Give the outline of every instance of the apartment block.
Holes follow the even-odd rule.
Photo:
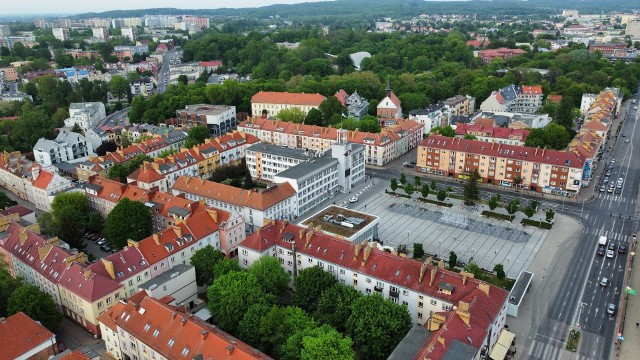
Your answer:
[[[181,126],[206,126],[210,131],[213,136],[220,136],[232,131],[237,127],[236,109],[235,106],[198,104],[194,105],[187,105],[184,109],[176,111],[176,116]]]
[[[448,106],[450,110],[450,114],[453,116],[464,116],[472,114],[474,112],[475,108],[476,99],[469,95],[464,96],[460,95],[456,95],[443,101],[444,105]]]
[[[298,108],[306,115],[312,109],[318,109],[319,105],[326,99],[323,95],[319,94],[292,93],[284,92],[266,92],[262,91],[252,96],[251,103],[252,114],[254,117],[273,118],[277,117],[279,111],[285,109]]]
[[[265,143],[286,147],[323,153],[330,149],[332,145],[338,142],[338,129],[257,118],[252,118],[238,124],[238,130],[255,136]],[[416,121],[396,119],[382,129],[380,133],[370,133],[358,131],[348,131],[346,141],[349,143],[365,145],[365,158],[366,164],[381,166],[415,148],[423,138],[424,126]]]
[[[272,256],[278,258],[283,268],[294,276],[304,269],[318,267],[333,275],[341,283],[352,287],[364,295],[377,294],[394,303],[405,306],[414,324],[427,327],[449,316],[459,317],[462,321],[447,323],[448,331],[441,332],[445,352],[451,344],[455,333],[474,334],[472,341],[478,352],[484,347],[490,352],[497,341],[499,333],[505,323],[508,291],[475,279],[472,275],[464,272],[458,273],[446,270],[443,261],[434,266],[431,258],[421,262],[384,251],[374,243],[357,244],[325,233],[312,228],[306,228],[284,221],[272,221],[250,236],[240,244],[239,264],[245,269],[263,256]],[[434,355],[434,359],[443,357]]]
[[[125,247],[124,249],[108,256],[100,259],[89,266],[92,271],[119,283],[122,286],[125,298],[131,296],[138,291],[138,287],[151,279],[151,269],[139,250],[135,247]]]
[[[462,179],[466,179],[471,173],[477,170],[483,182],[509,187],[514,186],[529,189],[534,191],[572,197],[576,197],[581,190],[585,159],[580,155],[572,152],[524,147],[522,146],[487,143],[482,141],[457,138],[450,138],[438,135],[431,135],[420,144],[418,150],[417,165],[418,171]]]
[[[62,41],[69,40],[70,38],[70,32],[68,28],[52,28],[53,34],[54,37],[58,40]]]
[[[169,297],[174,299],[168,304],[174,306],[183,306],[189,310],[193,309],[202,300],[198,300],[198,289],[196,281],[196,277],[195,268],[190,265],[184,265],[180,264],[175,266],[169,271],[165,272],[146,282],[138,286],[138,290],[144,290],[148,296],[158,299]]]
[[[495,126],[488,126],[477,124],[458,124],[455,129],[456,138],[463,138],[467,135],[475,136],[478,141],[511,145],[524,146],[525,141],[530,131],[525,129],[518,129]]]
[[[447,126],[452,115],[450,107],[443,102],[439,102],[437,103],[422,109],[415,109],[409,112],[409,119],[420,123],[424,125],[424,132],[429,133],[435,127]]]
[[[513,57],[525,54],[527,52],[521,49],[497,48],[499,49],[492,49],[482,50],[478,52],[478,56],[483,63],[487,64],[496,58],[500,58],[506,61]]]
[[[136,27],[122,27],[121,30],[121,35],[125,38],[133,42],[136,42],[138,38],[138,31]]]
[[[543,94],[541,86],[510,85],[492,93],[480,106],[480,110],[485,111],[497,111],[521,113],[535,113],[541,108],[542,104]]]
[[[86,159],[93,154],[92,144],[88,142],[86,138],[80,134],[63,130],[60,131],[54,140],[48,140],[44,138],[40,138],[36,143],[33,150],[35,160],[41,165],[48,166],[63,162],[78,162]]]
[[[17,70],[15,67],[11,66],[7,67],[4,67],[0,68],[0,73],[4,74],[4,76],[3,80],[5,81],[14,82],[19,80],[19,73],[15,70]]]
[[[178,178],[171,191],[176,195],[184,195],[186,199],[194,201],[202,201],[209,206],[240,214],[246,225],[246,231],[253,232],[256,228],[261,227],[266,219],[282,219],[293,220],[298,216],[298,212],[296,191],[289,183],[273,184],[264,189],[246,190],[215,182],[191,177],[185,176]]]
[[[103,40],[108,40],[109,38],[109,32],[108,28],[102,27],[95,27],[91,29],[92,31],[92,36],[95,38]]]
[[[99,318],[107,353],[117,359],[218,359],[241,360],[255,359],[266,360],[271,358],[258,350],[224,332],[219,329],[197,319],[179,307],[173,306],[166,303],[172,301],[171,297],[158,300],[146,295],[143,290],[126,301],[122,300],[111,310]]]
[[[150,78],[147,77],[136,80],[130,80],[130,92],[132,96],[142,96],[146,98],[152,94],[154,87],[153,81]]]
[[[98,122],[106,117],[106,113],[104,104],[100,102],[86,102],[84,103],[72,103],[69,107],[69,118],[65,120],[65,127],[71,128],[76,124],[83,130],[95,127]]]
[[[187,16],[183,16],[183,21],[188,24],[194,25],[196,27],[200,29],[204,29],[209,28],[209,18],[205,17]]]

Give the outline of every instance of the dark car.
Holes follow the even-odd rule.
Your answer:
[[[614,242],[610,242],[608,245],[608,249],[611,250],[616,250],[616,244]]]
[[[100,249],[103,251],[107,252],[111,252],[111,248],[107,245],[104,245],[100,246]]]
[[[616,188],[615,193],[616,195],[620,195],[621,194],[621,190],[620,188]]]
[[[627,246],[625,244],[621,244],[618,248],[618,253],[619,253],[623,254],[627,252]]]
[[[604,246],[599,246],[597,250],[597,255],[602,256],[606,255],[605,254],[605,250],[606,250]]]

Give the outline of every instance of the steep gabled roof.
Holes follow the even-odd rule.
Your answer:
[[[281,104],[294,105],[319,106],[326,98],[322,95],[317,93],[315,94],[295,93],[283,92],[268,92],[262,91],[252,96],[251,103],[258,103]]]
[[[16,359],[24,356],[32,350],[41,345],[47,343],[52,347],[55,342],[55,335],[45,327],[22,312],[21,312],[0,320],[0,349],[2,349],[2,358],[7,359]]]

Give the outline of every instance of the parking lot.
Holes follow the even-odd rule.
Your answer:
[[[106,251],[101,248],[103,245],[99,245],[97,239],[95,242],[93,239],[85,237],[82,242],[85,244],[85,248],[84,252],[93,255],[94,259],[99,259],[107,256],[112,254],[113,250],[109,248],[111,251]],[[109,246],[108,245],[105,240],[105,245]]]

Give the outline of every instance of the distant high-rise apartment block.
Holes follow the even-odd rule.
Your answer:
[[[92,28],[92,36],[95,38],[106,40],[110,39],[109,38],[109,32],[107,28],[101,27],[94,27],[96,28]]]
[[[53,33],[53,36],[57,39],[61,41],[68,40],[70,37],[70,32],[68,28],[54,28],[52,29]]]
[[[137,28],[133,27],[123,27],[122,29],[121,27],[121,32],[122,36],[134,42],[137,40],[138,34]]]

